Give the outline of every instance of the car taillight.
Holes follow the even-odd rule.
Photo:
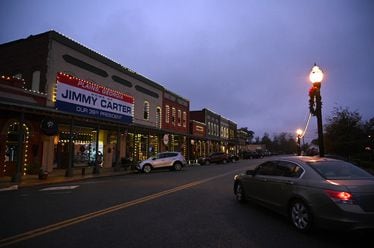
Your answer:
[[[338,201],[342,203],[347,203],[351,204],[353,203],[352,194],[348,192],[341,191],[325,190],[329,197],[335,201]]]

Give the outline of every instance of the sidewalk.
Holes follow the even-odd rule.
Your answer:
[[[26,175],[21,177],[21,181],[17,183],[11,181],[11,177],[0,177],[0,192],[2,191],[15,190],[21,188],[36,186],[45,185],[78,181],[102,177],[117,176],[129,174],[136,172],[133,170],[127,170],[121,167],[120,171],[114,171],[114,168],[101,168],[99,174],[92,174],[93,168],[86,168],[84,173],[82,173],[82,168],[73,168],[73,176],[69,177],[65,177],[66,169],[54,169],[54,171],[48,175],[46,179],[39,179],[38,175]]]

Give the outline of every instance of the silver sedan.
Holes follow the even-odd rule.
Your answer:
[[[236,175],[234,179],[234,194],[239,202],[251,200],[289,217],[294,227],[303,232],[309,231],[314,226],[318,227],[349,230],[374,228],[374,176],[362,169],[348,162],[327,158],[305,157],[284,157],[269,160],[259,165],[253,170],[248,170],[245,174]]]

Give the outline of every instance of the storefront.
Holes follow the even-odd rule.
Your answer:
[[[126,156],[126,130],[131,126],[133,115],[133,97],[90,82],[85,81],[63,73],[59,73],[56,78],[55,108],[39,106],[34,104],[18,103],[4,101],[0,103],[2,114],[0,121],[0,145],[4,149],[0,149],[0,176],[8,176],[18,180],[21,176],[31,174],[38,174],[41,170],[50,172],[56,169],[66,169],[70,173],[74,167],[90,166],[111,167],[117,164],[120,159]]]
[[[24,175],[33,175],[38,173],[40,169],[47,169],[47,165],[43,159],[48,156],[52,158],[53,156],[53,150],[48,150],[48,143],[52,140],[45,131],[44,126],[49,111],[45,108],[34,108],[26,104],[14,103],[7,103],[0,100],[0,110],[2,113],[0,120],[0,177],[7,177],[18,178]]]
[[[205,136],[206,136],[206,124],[195,120],[191,120],[190,123],[190,129],[191,135],[189,144],[190,148],[190,160],[194,161],[200,157],[204,157],[208,155],[208,151],[207,146],[208,143]]]
[[[151,129],[147,130],[148,129],[131,128],[127,134],[126,143],[126,158],[131,162],[136,163],[139,161],[144,160],[160,152],[160,146],[161,134],[158,134],[157,131],[151,132]]]
[[[144,160],[160,152],[171,151],[176,151],[181,152],[187,159],[188,157],[187,137],[183,135],[164,133],[159,130],[147,128],[140,129],[135,127],[129,129],[129,133],[127,134],[126,145],[126,157],[135,164],[138,161]]]

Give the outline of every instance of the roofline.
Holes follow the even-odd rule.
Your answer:
[[[50,40],[54,40],[66,46],[79,51],[80,52],[91,58],[109,66],[117,70],[138,80],[160,90],[164,90],[163,86],[140,74],[126,67],[122,66],[122,65],[95,51],[88,48],[82,44],[54,30],[51,30],[46,32],[28,36],[27,38],[20,39],[8,42],[0,45],[8,45],[20,42],[31,39],[39,38],[45,36],[47,36]]]
[[[183,100],[188,101],[186,102],[190,103],[190,100],[177,94],[172,91],[168,90],[169,89],[164,88],[164,91],[169,94],[173,95],[174,97],[181,98]]]

